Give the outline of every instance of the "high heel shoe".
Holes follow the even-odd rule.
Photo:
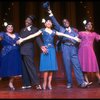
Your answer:
[[[44,89],[42,90],[46,90],[46,85],[43,84],[42,88]]]
[[[8,85],[11,90],[15,90],[15,86],[14,88],[13,83],[10,82],[9,85]]]
[[[88,85],[90,85],[94,82],[89,82]]]
[[[36,89],[39,90],[41,90],[42,89],[41,85],[36,85]]]
[[[52,86],[50,85],[48,85],[48,89],[51,90],[52,90]]]

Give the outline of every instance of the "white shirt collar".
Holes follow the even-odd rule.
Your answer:
[[[31,26],[33,25],[27,27],[28,32],[29,31],[31,31]]]
[[[67,28],[66,29],[70,34],[71,30],[71,27],[69,27]]]

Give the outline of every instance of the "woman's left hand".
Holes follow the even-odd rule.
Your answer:
[[[23,41],[23,39],[21,37],[19,40],[18,39],[16,43],[20,45]]]
[[[75,39],[74,40],[78,41],[76,42],[81,42],[81,38],[80,40],[77,36],[73,38]]]

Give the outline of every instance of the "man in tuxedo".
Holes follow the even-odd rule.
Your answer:
[[[64,63],[66,73],[67,81],[67,88],[72,88],[73,83],[72,80],[72,67],[73,67],[75,74],[75,76],[79,86],[82,88],[88,87],[87,86],[87,84],[84,80],[83,74],[81,68],[78,57],[78,51],[77,42],[74,40],[67,38],[63,37],[59,38],[61,39],[61,45],[62,55]],[[66,34],[70,35],[74,37],[78,35],[75,29],[71,27],[70,28],[70,24],[68,20],[67,19],[63,19],[63,26],[60,25],[55,18],[51,10],[50,9],[48,10],[49,16],[50,18],[53,23],[53,26],[54,24],[56,30],[65,34]]]
[[[43,46],[43,44],[40,38],[38,37],[35,38],[35,39],[31,39],[22,43],[20,46],[20,50],[22,57],[23,62],[22,71],[22,76],[23,84],[22,89],[32,88],[30,87],[35,86],[37,90],[38,89],[41,89],[41,86],[39,80],[38,75],[36,71],[36,69],[34,63],[34,46],[33,41],[36,40],[36,41],[41,49],[45,54],[46,50],[45,46]],[[34,16],[28,16],[25,21],[25,26],[20,32],[20,37],[23,38],[27,37],[29,35],[33,34],[39,30],[37,28],[33,26]]]

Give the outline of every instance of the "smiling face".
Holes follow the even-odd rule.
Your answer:
[[[7,25],[6,30],[8,33],[13,33],[13,25]]]
[[[92,24],[92,22],[88,22],[85,27],[85,28],[87,31],[91,31],[93,27]]]
[[[45,23],[45,27],[50,28],[52,27],[52,23],[51,20],[47,20]]]
[[[71,25],[70,24],[68,20],[67,19],[63,19],[63,21],[62,22],[64,27],[67,28]]]
[[[26,18],[25,23],[26,27],[30,26],[30,24],[31,26],[33,22],[32,21],[30,18]]]

